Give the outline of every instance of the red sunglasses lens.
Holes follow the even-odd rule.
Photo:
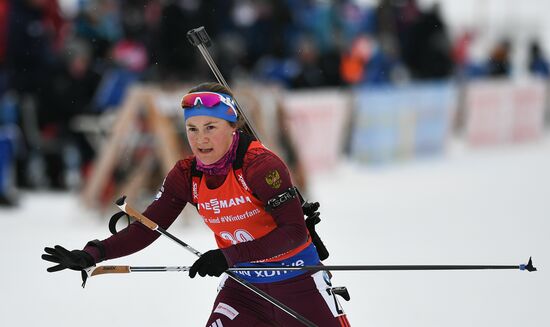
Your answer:
[[[191,108],[195,106],[200,104],[209,107],[213,107],[221,102],[220,95],[213,93],[191,93],[184,96],[182,100],[182,108]]]

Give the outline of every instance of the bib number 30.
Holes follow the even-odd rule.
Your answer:
[[[245,230],[241,229],[239,229],[232,233],[226,231],[220,232],[220,236],[224,239],[228,240],[233,244],[235,244],[254,240],[254,239],[250,233]]]

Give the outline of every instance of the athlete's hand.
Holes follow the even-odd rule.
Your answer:
[[[228,269],[228,264],[225,257],[220,249],[211,250],[201,255],[201,257],[195,261],[189,271],[189,276],[193,279],[197,273],[202,277],[207,276],[219,276]]]
[[[315,225],[321,221],[319,215],[321,214],[317,211],[319,207],[319,202],[310,203],[306,202],[303,207],[304,214],[307,216],[305,223],[314,244],[317,250],[320,260],[324,260],[328,258],[329,253],[315,229]]]
[[[75,250],[69,251],[61,246],[57,245],[53,248],[47,247],[43,250],[48,254],[44,254],[40,257],[44,260],[58,264],[47,268],[47,272],[54,272],[66,269],[81,271],[86,268],[95,265],[95,261],[93,257],[85,251],[79,250]]]

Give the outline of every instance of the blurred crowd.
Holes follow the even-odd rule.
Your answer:
[[[99,115],[120,105],[129,84],[138,82],[171,83],[183,82],[190,83],[213,79],[199,52],[187,42],[186,31],[204,25],[214,44],[211,50],[215,60],[226,79],[251,79],[275,83],[289,89],[328,87],[345,87],[363,84],[403,83],[407,81],[509,75],[511,43],[507,39],[497,44],[484,62],[471,62],[467,50],[475,35],[467,32],[452,40],[438,5],[422,10],[414,0],[380,0],[376,6],[368,6],[352,0],[110,0],[0,0],[0,203],[12,204],[14,188],[47,188],[60,189],[77,188],[95,156],[95,149],[81,132],[73,128],[74,118],[80,115]],[[539,44],[534,40],[530,48],[529,71],[544,77],[549,77],[549,65]]]

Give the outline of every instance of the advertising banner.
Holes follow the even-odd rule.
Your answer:
[[[544,114],[546,103],[546,85],[543,80],[535,79],[530,79],[521,81],[499,80],[489,80],[477,81],[467,84],[466,89],[465,109],[466,115],[466,138],[468,143],[475,146],[500,144],[514,142],[522,142],[537,139],[542,135],[544,124]]]
[[[355,109],[353,118],[354,128],[351,140],[351,156],[361,162],[374,163],[381,163],[424,155],[441,153],[444,149],[446,140],[452,128],[451,124],[456,106],[457,89],[452,83],[426,83],[424,84],[413,84],[405,86],[390,86],[362,88],[355,91]]]
[[[286,92],[282,98],[282,106],[284,113],[284,123],[282,128],[288,128],[284,132],[289,133],[297,154],[298,158],[309,173],[323,171],[334,167],[340,159],[343,149],[345,138],[345,129],[347,125],[350,110],[349,103],[350,97],[349,93],[328,89],[323,90]]]

